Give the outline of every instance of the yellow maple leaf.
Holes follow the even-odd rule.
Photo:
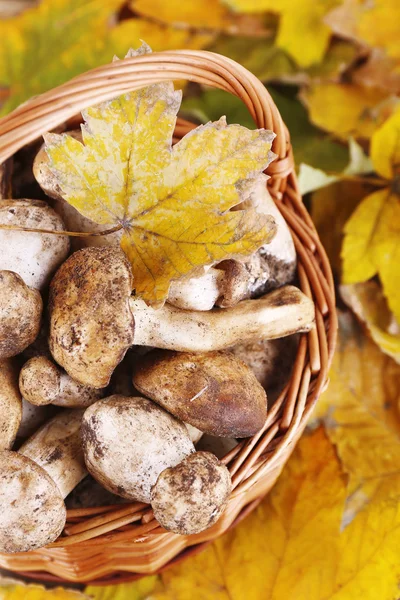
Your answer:
[[[378,273],[390,308],[398,322],[400,318],[400,297],[398,293],[400,282],[400,200],[397,180],[400,164],[400,111],[396,111],[372,137],[371,146],[371,157],[376,171],[383,177],[393,181],[386,187],[370,194],[360,203],[344,227],[345,236],[342,250],[343,266],[343,283],[348,284],[366,281]]]
[[[362,3],[362,10],[359,11],[357,32],[360,38],[372,46],[385,48],[389,56],[396,58],[400,58],[400,43],[398,25],[400,18],[400,3],[396,0],[374,0],[374,3]]]
[[[192,2],[188,2],[184,3],[180,0],[170,0],[166,2],[163,0],[134,0],[129,4],[133,10],[144,17],[155,19],[159,22],[161,22],[173,25],[179,24],[182,28],[190,26],[197,29],[201,28],[223,30],[226,25],[226,20],[229,19],[229,13],[226,7],[218,0],[204,0],[200,3]]]
[[[225,119],[197,127],[171,149],[172,136],[182,93],[174,91],[173,84],[169,82],[154,85],[91,108],[84,112],[83,143],[68,135],[47,134],[45,138],[51,169],[57,178],[64,198],[83,215],[99,224],[118,225],[123,229],[121,245],[132,265],[136,293],[150,304],[158,305],[165,300],[172,280],[226,258],[250,254],[271,239],[275,232],[273,217],[261,214],[254,209],[230,210],[246,198],[255,179],[267,166],[274,156],[270,151],[273,133],[266,130],[250,130],[238,125],[227,125]],[[148,51],[148,47],[142,46],[140,53]]]
[[[281,48],[287,51],[296,61],[301,66],[306,67],[321,62],[327,49],[331,35],[331,30],[323,21],[324,16],[340,2],[340,0],[325,0],[317,2],[313,0],[304,0],[300,3],[296,0],[281,0],[277,2],[273,0],[227,0],[228,5],[241,12],[258,12],[267,11],[279,13],[281,17],[276,43]]]
[[[58,587],[51,590],[46,590],[43,586],[35,585],[25,585],[21,583],[11,582],[2,584],[0,579],[0,600],[90,600],[89,595],[78,593],[80,592],[64,589]]]
[[[369,138],[392,112],[398,102],[393,98],[388,98],[384,91],[375,89],[366,89],[354,84],[342,84],[324,82],[313,84],[308,90],[301,93],[302,98],[309,109],[309,115],[312,122],[319,127],[330,132],[347,142],[349,136]]]
[[[377,281],[373,280],[351,285],[342,285],[340,288],[341,297],[357,316],[360,320],[366,324],[373,340],[381,349],[385,353],[392,357],[396,362],[400,364],[400,327],[389,309],[381,287]]]

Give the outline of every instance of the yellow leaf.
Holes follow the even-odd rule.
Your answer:
[[[365,322],[372,337],[381,350],[393,358],[396,362],[400,364],[400,327],[389,309],[381,288],[377,281],[372,280],[366,282],[350,285],[342,285],[340,288],[341,297],[357,316],[361,321]]]
[[[320,397],[314,417],[325,419],[330,439],[337,445],[339,455],[346,472],[350,474],[350,494],[359,489],[366,489],[392,474],[398,477],[400,458],[400,425],[398,407],[400,396],[400,367],[389,357],[381,352],[376,344],[357,327],[353,317],[347,314],[341,314],[339,343],[330,372],[330,383],[327,391]]]
[[[281,17],[276,44],[290,54],[300,66],[306,67],[321,62],[327,49],[331,35],[331,30],[323,21],[325,15],[338,4],[340,0],[325,0],[317,2],[313,0],[304,0],[300,3],[296,0],[251,0],[227,0],[228,5],[241,12],[258,12],[269,11],[279,13]]]
[[[339,275],[341,271],[341,262],[340,255],[343,237],[343,229],[344,225],[361,200],[370,192],[372,188],[363,182],[348,181],[344,180],[317,191],[312,194],[311,214],[318,231],[320,237],[336,275]]]
[[[368,280],[377,273],[379,274],[390,309],[394,314],[397,320],[400,320],[400,297],[398,293],[400,286],[400,204],[399,197],[388,188],[384,188],[373,193],[366,197],[356,209],[346,224],[344,230],[345,236],[342,251],[343,265],[343,282],[351,284]]]
[[[122,4],[124,0],[104,0],[100,3],[89,0],[42,0],[38,5],[13,18],[0,21],[0,84],[8,89],[9,99],[2,108],[2,113],[6,113],[17,105],[31,96],[42,92],[64,81],[74,75],[96,65],[96,54],[102,50],[109,28],[109,20]],[[81,44],[84,37],[86,44]]]
[[[3,585],[0,580],[0,600],[89,600],[89,596],[75,591],[63,589],[59,587],[47,591],[43,586],[33,585],[25,585],[21,583],[12,582]]]
[[[191,272],[204,265],[209,265],[229,257],[248,255],[272,239],[275,229],[273,218],[259,213],[255,209],[229,210],[245,199],[256,177],[266,168],[273,156],[270,150],[273,134],[265,130],[250,130],[238,125],[227,125],[225,119],[199,127],[190,133],[171,149],[172,136],[182,94],[174,91],[173,84],[168,82],[151,86],[89,109],[84,114],[83,143],[67,135],[47,134],[46,145],[52,169],[58,180],[64,198],[83,215],[99,224],[120,225],[124,231],[120,242],[132,265],[136,293],[149,303],[159,305],[167,296],[171,281]],[[147,52],[149,47],[142,47],[139,52]]]
[[[397,101],[391,98],[387,98],[385,93],[379,90],[363,88],[352,84],[316,83],[306,92],[302,92],[302,96],[309,109],[311,121],[321,128],[331,132],[335,135],[347,141],[348,136],[369,138],[381,123],[392,113]]]
[[[375,170],[383,177],[389,180],[400,174],[400,110],[397,110],[373,135],[371,141],[371,158],[373,162]]]
[[[359,36],[371,46],[381,47],[385,48],[389,56],[396,58],[400,58],[400,44],[398,24],[400,20],[400,3],[396,0],[374,0],[374,3],[363,3],[362,10],[359,15],[357,32]]]
[[[225,28],[226,20],[229,19],[229,13],[226,7],[218,0],[204,0],[200,3],[194,2],[183,2],[180,0],[170,0],[166,2],[163,0],[133,0],[130,5],[133,10],[142,16],[156,20],[160,22],[172,25],[179,24],[182,28],[191,26],[197,29],[204,28],[221,30]]]

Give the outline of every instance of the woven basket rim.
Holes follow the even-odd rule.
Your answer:
[[[207,51],[178,50],[148,54],[107,64],[76,77],[70,81],[28,101],[0,120],[0,163],[43,134],[71,118],[83,109],[116,96],[160,81],[183,79],[222,89],[240,98],[248,109],[258,127],[272,130],[277,134],[272,147],[278,158],[267,169],[269,191],[291,230],[298,257],[298,277],[301,290],[314,301],[316,308],[316,328],[307,334],[302,334],[291,378],[270,411],[264,428],[252,438],[241,442],[222,459],[231,472],[234,489],[223,517],[210,530],[194,536],[179,536],[164,531],[154,519],[150,509],[140,510],[134,504],[99,508],[68,511],[68,525],[83,523],[80,532],[61,538],[46,548],[31,552],[12,555],[0,554],[0,566],[13,571],[44,571],[68,581],[91,581],[123,572],[146,573],[154,572],[168,564],[187,548],[213,540],[231,527],[245,508],[257,502],[273,485],[303,430],[318,397],[327,385],[328,371],[335,347],[337,326],[334,282],[328,259],[309,215],[303,204],[297,182],[289,133],[268,91],[258,79],[242,66],[230,59]],[[178,118],[175,135],[178,139],[194,126],[190,123]],[[133,541],[141,541],[139,554]],[[132,553],[130,560],[126,558],[126,547]],[[125,549],[124,559],[121,558],[121,547]],[[101,548],[102,560],[97,559]]]

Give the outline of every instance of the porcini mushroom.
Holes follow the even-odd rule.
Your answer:
[[[63,236],[41,233],[0,229],[0,270],[10,270],[21,276],[26,285],[39,290],[46,286],[55,270],[67,257],[69,250],[69,236]],[[60,231],[65,230],[63,222],[54,210],[43,201],[21,199],[23,200],[3,200],[0,204],[0,224],[10,226],[25,227],[31,229],[42,229]]]
[[[50,404],[65,407],[87,407],[104,395],[103,390],[83,385],[75,381],[57,365],[49,359],[44,356],[38,356],[32,358],[25,363],[20,372],[19,379],[19,385],[22,396],[32,404],[40,406]]]
[[[263,427],[267,414],[267,398],[264,390],[249,367],[243,362],[228,352],[193,353],[173,352],[165,350],[154,350],[137,361],[133,375],[133,382],[136,389],[159,404],[179,419],[191,424],[206,433],[222,437],[250,437]]]
[[[195,451],[189,436],[186,427],[176,419],[150,400],[139,397],[126,397],[115,395],[98,401],[86,410],[82,424],[82,436],[85,461],[90,474],[108,490],[122,497],[143,502],[149,502],[152,488],[161,472],[168,467],[175,466],[186,456]]]
[[[0,361],[0,450],[10,449],[14,442],[21,422],[22,414],[22,401],[18,386],[18,371],[17,367],[13,361],[9,359]]]
[[[187,457],[178,465],[164,470],[159,476],[151,494],[151,502],[155,518],[166,529],[182,535],[189,535],[198,533],[210,527],[219,519],[227,503],[232,487],[229,471],[213,454],[206,452],[197,452]]]
[[[206,312],[181,310],[168,304],[157,310],[147,306],[142,300],[131,296],[133,282],[130,266],[120,248],[106,247],[89,247],[75,253],[59,268],[50,286],[50,348],[54,358],[75,381],[94,387],[106,387],[113,371],[132,344],[192,352],[205,352],[223,349],[245,340],[282,337],[298,331],[309,331],[314,325],[314,303],[294,286],[284,287],[256,300],[244,301],[233,307],[222,310],[218,309]]]
[[[41,406],[33,405],[22,397],[22,416],[16,437],[16,443],[20,444],[33,434],[40,426],[54,415],[57,409],[50,405]]]
[[[0,550],[4,552],[22,552],[40,548],[55,540],[60,534],[65,524],[66,514],[64,499],[86,474],[80,439],[80,432],[83,409],[62,411],[44,425],[30,438],[22,446],[18,452],[6,450],[0,452],[0,476],[2,483],[0,487]]]
[[[18,274],[10,271],[0,271],[0,359],[12,357],[19,354],[35,340],[39,332],[43,305],[41,295],[37,290],[29,288]]]

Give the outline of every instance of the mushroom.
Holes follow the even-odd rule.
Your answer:
[[[43,306],[41,295],[37,290],[29,288],[18,274],[11,271],[0,271],[0,359],[8,358],[18,355],[34,341],[39,333]]]
[[[295,359],[299,340],[297,334],[280,339],[272,340],[263,339],[246,342],[233,346],[230,350],[233,354],[244,362],[251,368],[259,382],[267,392],[269,397],[271,391],[275,395],[281,391],[289,379]]]
[[[132,344],[192,352],[206,352],[223,349],[245,340],[282,337],[298,331],[309,331],[314,325],[314,303],[294,286],[283,287],[259,299],[244,301],[233,307],[222,310],[216,309],[206,312],[181,310],[168,304],[157,310],[147,306],[142,300],[130,296],[133,282],[130,265],[120,249],[111,247],[89,247],[74,253],[58,270],[50,286],[50,348],[54,358],[75,381],[94,387],[106,387],[113,371]]]
[[[9,359],[0,361],[0,451],[11,448],[15,440],[22,416],[22,401],[18,386],[18,370],[14,362]]]
[[[0,270],[10,270],[20,275],[27,286],[41,290],[47,285],[54,271],[66,258],[69,252],[69,236],[60,236],[49,234],[0,229]],[[0,202],[0,225],[23,227],[31,229],[43,229],[59,231],[65,230],[64,224],[55,211],[43,201],[22,199],[23,200],[4,200]]]
[[[148,399],[137,397],[126,397],[115,395],[98,401],[86,410],[82,424],[82,437],[85,460],[89,473],[109,491],[122,497],[143,502],[149,502],[152,488],[161,472],[168,467],[175,466],[186,456],[195,451],[189,436],[186,427],[171,415]]]
[[[144,395],[150,398],[179,419],[188,423],[209,434],[222,437],[250,437],[263,427],[267,414],[267,398],[264,390],[249,367],[243,362],[228,352],[192,353],[172,352],[165,350],[153,350],[136,363],[133,376],[134,386]]]
[[[57,179],[49,168],[49,160],[44,143],[39,150],[33,163],[33,173],[36,180],[47,195],[55,200],[54,206],[55,210],[61,217],[68,231],[83,232],[99,232],[109,228],[109,225],[100,225],[82,215],[71,205],[63,199]],[[118,246],[123,232],[117,232],[106,236],[99,236],[83,238],[72,238],[72,246],[74,250],[87,246],[97,246],[114,244]],[[65,132],[70,136],[82,142],[82,134],[80,129]]]
[[[197,452],[188,456],[178,465],[164,470],[159,476],[151,494],[151,503],[155,518],[167,530],[184,535],[196,534],[210,527],[219,519],[227,503],[232,487],[229,471],[213,454],[206,452]]]
[[[34,433],[41,425],[52,417],[57,409],[51,406],[41,406],[33,405],[22,397],[22,418],[16,436],[16,442],[20,444]]]
[[[53,404],[58,406],[74,408],[81,407],[87,407],[104,395],[104,391],[95,388],[83,385],[75,381],[57,365],[45,356],[38,356],[32,358],[25,363],[20,372],[19,381],[19,385],[22,396],[32,404],[39,406]]]
[[[127,503],[128,501],[110,492],[100,485],[95,479],[88,475],[74,488],[65,500],[65,504],[68,510],[70,509],[96,507]]]
[[[203,436],[203,432],[199,430],[199,429],[188,423],[184,422],[184,424],[186,427],[188,431],[189,436],[193,444],[197,444]]]
[[[53,542],[60,534],[66,522],[66,510],[63,500],[87,473],[85,467],[81,449],[80,432],[83,410],[68,410],[61,412],[43,426],[30,438],[22,446],[18,452],[6,450],[0,452],[0,476],[2,483],[0,490],[0,510],[2,517],[0,524],[0,550],[7,553],[31,551]]]
[[[233,306],[243,299],[260,296],[271,290],[293,281],[295,274],[297,261],[295,248],[289,228],[269,193],[266,184],[267,179],[265,175],[260,175],[255,181],[247,199],[231,210],[236,210],[248,208],[255,208],[259,213],[272,215],[277,226],[277,233],[270,243],[264,245],[249,257],[238,260],[225,260],[195,277],[191,276],[172,282],[168,297],[168,302],[180,308],[192,310],[210,310],[215,305],[222,307]]]

